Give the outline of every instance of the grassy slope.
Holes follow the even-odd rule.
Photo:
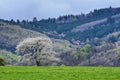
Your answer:
[[[120,72],[120,68],[118,67],[0,67],[0,80],[119,80]]]
[[[1,25],[1,23],[5,25],[1,26],[0,27],[0,48],[3,49],[8,49],[6,50],[10,51],[8,50],[13,51],[15,50],[15,47],[19,42],[28,37],[33,37],[42,36],[46,36],[42,34],[34,31],[25,29],[20,27],[21,26],[15,25],[11,25],[6,23],[0,22]]]
[[[78,47],[72,44],[68,41],[66,40],[64,40],[60,39],[62,40],[58,39],[52,39],[53,43],[53,50],[57,52],[66,51],[68,51],[72,49],[73,48]],[[72,47],[72,48],[71,49],[71,47]]]
[[[1,50],[0,48],[0,57],[1,57],[5,60],[8,65],[12,65],[16,63],[18,60],[18,56],[8,51],[4,50]]]
[[[34,37],[43,36],[48,37],[46,35],[32,30],[21,28],[21,26],[16,25],[12,25],[2,22],[0,22],[0,24],[5,24],[2,26],[0,26],[0,48],[3,49],[12,50],[10,51],[15,51],[15,47],[19,42],[28,37]],[[64,50],[68,50],[72,49],[68,46],[73,45],[66,40],[52,39],[52,40],[54,44],[53,45],[53,49],[54,47],[56,51]],[[67,47],[64,47],[65,46]],[[12,49],[13,47],[13,50]]]

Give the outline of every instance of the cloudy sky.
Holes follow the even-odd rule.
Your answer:
[[[120,0],[0,0],[0,18],[3,19],[21,19],[19,20],[26,19],[30,20],[34,17],[37,17],[38,19],[47,18],[52,17],[50,18],[61,16],[59,15],[74,14],[80,14],[81,12],[83,13],[87,13],[92,10],[102,8],[109,7],[111,5],[113,7],[120,7]]]

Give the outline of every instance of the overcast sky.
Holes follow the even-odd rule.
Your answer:
[[[92,10],[102,8],[109,7],[111,5],[113,7],[120,7],[120,0],[0,0],[0,18],[3,19],[21,19],[19,20],[26,19],[30,20],[34,17],[37,17],[39,19],[46,18],[44,19],[51,17],[51,18],[60,16],[68,14],[80,14],[81,12],[83,13],[87,13]]]

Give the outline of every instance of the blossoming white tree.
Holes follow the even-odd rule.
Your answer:
[[[38,66],[43,65],[49,65],[53,62],[59,62],[59,59],[54,56],[54,54],[52,54],[52,42],[49,38],[40,36],[40,37],[33,38],[29,38],[25,39],[17,45],[16,50],[17,48],[17,53],[20,55],[25,56],[23,55],[29,54],[34,57],[35,60]]]

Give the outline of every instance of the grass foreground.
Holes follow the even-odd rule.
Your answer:
[[[120,68],[118,67],[63,67],[65,66],[57,67],[21,67],[6,66],[4,67],[0,67],[0,80],[120,80]]]

